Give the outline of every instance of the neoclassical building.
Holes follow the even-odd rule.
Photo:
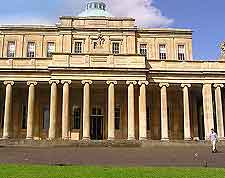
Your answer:
[[[206,140],[211,128],[215,128],[220,138],[224,138],[225,98],[225,91],[223,87],[225,82],[225,60],[211,61],[198,61],[192,59],[192,30],[186,29],[156,28],[138,28],[135,24],[135,20],[131,18],[123,18],[114,17],[106,11],[106,5],[98,1],[91,1],[86,5],[86,10],[77,16],[64,16],[59,18],[59,22],[55,25],[50,26],[44,25],[5,25],[0,27],[0,134],[3,139],[63,139],[80,140],[85,139],[98,140],[113,139],[135,140]],[[220,50],[225,51],[223,44]]]

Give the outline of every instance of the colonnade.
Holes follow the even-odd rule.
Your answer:
[[[146,87],[150,83],[147,81],[126,81],[128,93],[128,104],[127,109],[128,115],[127,119],[128,131],[127,130],[128,140],[138,139],[135,136],[135,110],[134,106],[135,102],[135,93],[134,86],[138,84],[140,93],[139,94],[139,140],[147,140],[146,99]],[[71,80],[50,80],[49,83],[51,86],[50,109],[50,124],[48,138],[51,139],[56,139],[57,104],[58,98],[57,93],[58,85],[60,82],[63,86],[62,115],[62,139],[69,139],[69,105],[70,99],[69,95],[70,91]],[[212,93],[212,86],[215,87],[216,118],[218,137],[223,140],[224,136],[224,131],[223,114],[221,92],[222,84],[214,84],[214,85],[207,83],[208,84],[203,84],[202,91],[203,102],[205,137],[209,134],[211,128],[214,128]],[[94,82],[90,80],[84,80],[80,82],[83,86],[83,128],[82,139],[86,140],[90,140],[90,86]],[[108,88],[108,140],[115,140],[115,85],[117,85],[117,81],[106,81]],[[169,140],[168,117],[167,88],[171,85],[168,83],[159,83],[161,98],[161,140]],[[5,107],[4,117],[3,138],[7,139],[9,138],[10,122],[12,118],[12,93],[14,81],[5,81],[4,84],[6,86]],[[35,81],[28,81],[27,84],[29,87],[28,102],[27,125],[27,139],[33,139],[35,99],[35,87],[38,83]],[[192,84],[179,84],[183,91],[183,98],[184,140],[191,140],[190,115],[189,89]]]

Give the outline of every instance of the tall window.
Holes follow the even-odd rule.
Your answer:
[[[115,129],[118,130],[120,129],[120,119],[121,117],[120,108],[118,105],[115,109]]]
[[[150,109],[151,108],[147,107],[147,130],[150,130],[151,126],[150,127],[151,122],[150,121]]]
[[[21,127],[22,129],[26,129],[27,127],[27,106],[28,105],[24,104],[22,106],[22,120]]]
[[[49,107],[47,106],[46,105],[43,109],[43,129],[47,130],[48,128],[49,130],[50,122],[50,118]]]
[[[120,52],[120,43],[118,42],[113,42],[112,45],[112,53],[115,54],[119,54]]]
[[[159,44],[159,54],[160,60],[166,60],[167,59],[166,46],[165,44],[161,44],[160,46]]]
[[[97,45],[97,44],[96,40],[94,43],[93,41],[93,49],[96,49]]]
[[[27,49],[27,57],[28,57],[32,58],[35,57],[35,43],[33,42],[28,42]]]
[[[2,129],[4,126],[4,112],[5,108],[5,104],[3,101],[2,106],[0,110],[1,110],[1,116],[0,114],[1,120],[0,125]]]
[[[80,129],[81,114],[81,108],[76,106],[73,107],[73,111],[72,116],[73,114],[72,121],[72,129]]]
[[[55,43],[53,42],[48,42],[47,45],[47,57],[51,57],[53,52],[55,52]]]
[[[15,41],[10,41],[8,42],[7,53],[7,57],[15,57],[16,51],[16,46]]]
[[[181,60],[185,60],[185,46],[183,45],[178,45],[178,59]]]
[[[147,44],[140,44],[140,54],[143,55],[147,56]]]
[[[75,53],[82,53],[82,42],[75,42]]]

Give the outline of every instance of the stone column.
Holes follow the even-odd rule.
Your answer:
[[[191,136],[190,121],[190,112],[189,97],[189,93],[188,88],[192,87],[191,86],[190,84],[181,84],[181,86],[183,89],[183,102],[184,112],[183,110],[184,116],[184,140],[189,141],[191,140]]]
[[[28,81],[27,84],[29,87],[28,102],[28,106],[27,123],[27,134],[26,138],[29,139],[33,139],[33,131],[34,125],[33,127],[35,115],[35,87],[37,84],[37,82],[33,81]]]
[[[136,81],[127,81],[126,84],[129,85],[128,88],[128,140],[135,140],[135,118],[134,111],[135,113],[134,109],[135,111],[134,104],[134,85],[138,84],[137,83]]]
[[[83,140],[90,140],[90,86],[92,83],[93,82],[89,80],[86,80],[82,81],[82,83],[84,85],[83,92]]]
[[[114,140],[115,138],[115,90],[114,85],[118,84],[117,83],[117,81],[106,81],[107,85],[109,85],[108,88],[108,140]]]
[[[71,84],[71,80],[64,80],[60,82],[63,84],[63,96],[62,113],[62,139],[68,139],[70,138],[69,133],[69,85]]]
[[[223,116],[222,101],[221,92],[221,88],[225,86],[222,84],[214,84],[215,90],[215,96],[216,108],[216,112],[217,126],[217,130],[218,138],[222,140],[224,139],[224,127]]]
[[[139,103],[139,140],[146,140],[147,138],[147,119],[146,108],[147,110],[146,101],[146,85],[150,84],[149,83],[148,81],[139,81],[138,83],[140,86]]]
[[[51,86],[51,90],[50,107],[50,120],[49,135],[49,139],[55,139],[56,137],[56,130],[57,114],[57,96],[58,98],[57,93],[57,84],[59,84],[59,80],[50,80],[49,83]]]
[[[211,129],[214,128],[214,121],[213,112],[212,95],[212,88],[211,84],[203,84],[202,94],[203,96],[203,104],[204,118],[205,134],[205,139],[207,140]]]
[[[6,85],[6,89],[5,102],[5,107],[4,118],[3,135],[3,139],[7,139],[10,138],[10,123],[12,119],[12,87],[14,84],[14,82],[12,81],[6,81],[5,80],[4,85]]]
[[[168,131],[168,119],[167,102],[167,87],[169,87],[169,84],[167,83],[160,83],[159,85],[161,89],[161,140],[163,141],[167,141],[169,140]]]

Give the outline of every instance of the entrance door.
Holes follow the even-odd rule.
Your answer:
[[[90,126],[91,132],[91,139],[96,140],[102,140],[103,138],[103,121],[104,115],[103,117],[101,108],[98,108],[96,107],[92,109],[92,114],[90,120],[91,118],[91,128]]]

